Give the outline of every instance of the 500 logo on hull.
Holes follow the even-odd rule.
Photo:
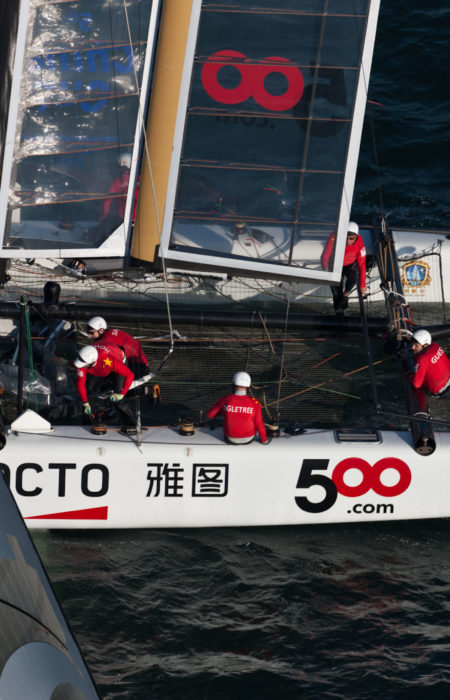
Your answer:
[[[314,472],[328,470],[329,459],[305,459],[302,464],[297,483],[297,488],[308,489],[313,486],[321,486],[324,491],[324,498],[319,501],[312,501],[306,496],[295,497],[295,501],[298,507],[309,513],[321,513],[332,507],[336,501],[338,494],[348,497],[361,497],[371,490],[380,496],[390,498],[400,495],[407,489],[411,481],[411,472],[407,464],[398,458],[388,457],[379,460],[372,467],[366,460],[356,457],[352,457],[343,460],[336,465],[330,478],[324,474]],[[388,469],[398,472],[398,481],[392,485],[386,485],[381,479],[383,472]],[[362,475],[361,481],[356,485],[349,485],[344,478],[348,470],[358,470]]]

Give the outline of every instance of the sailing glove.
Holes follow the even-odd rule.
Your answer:
[[[122,400],[124,396],[122,396],[124,395],[119,393],[115,393],[110,396],[110,400],[113,402],[118,402]]]
[[[262,442],[263,445],[267,445],[270,444],[271,440],[271,437],[267,436],[267,438],[266,442]]]
[[[81,404],[82,406],[83,412],[86,416],[87,415],[91,414],[92,410],[89,402],[85,402]]]

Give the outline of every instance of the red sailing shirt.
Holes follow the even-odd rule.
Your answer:
[[[344,253],[343,266],[350,265],[356,261],[359,269],[360,283],[361,288],[366,286],[366,252],[363,240],[359,233],[355,241],[355,242],[350,245],[346,244]],[[329,263],[334,248],[335,234],[332,234],[329,238],[322,253],[321,260],[322,267],[327,271]]]
[[[114,344],[123,347],[127,360],[134,360],[148,367],[148,362],[141,345],[139,341],[129,334],[118,329],[108,329],[101,335],[101,343],[105,342],[109,344]]]
[[[231,394],[221,398],[217,402],[207,413],[207,416],[212,419],[217,415],[224,415],[224,436],[232,438],[251,438],[257,431],[262,442],[267,442],[267,436],[262,417],[261,407],[259,401],[246,395]]]
[[[112,344],[96,344],[95,346],[98,352],[98,358],[96,364],[92,367],[85,367],[77,368],[77,389],[82,402],[88,402],[86,387],[86,374],[102,377],[107,377],[112,371],[124,377],[125,381],[120,393],[125,395],[129,389],[134,378],[133,372],[122,362],[123,354],[120,348]]]
[[[423,388],[431,393],[439,393],[445,386],[450,378],[450,360],[444,351],[436,342],[432,342],[430,346],[416,356],[415,372],[409,376],[410,382],[415,389]]]
[[[124,170],[120,175],[113,180],[109,188],[109,193],[122,196],[110,197],[104,200],[102,207],[102,214],[103,218],[109,214],[111,207],[114,201],[118,216],[122,219],[124,219],[126,204],[126,200],[129,186],[130,170]],[[136,212],[140,179],[138,178],[133,209],[132,221],[134,221]]]
[[[115,195],[122,195],[117,197],[110,197],[104,200],[102,208],[102,216],[106,217],[110,211],[111,206],[114,200],[117,213],[122,220],[124,217],[126,202],[126,198],[128,190],[130,173],[129,170],[124,170],[120,175],[113,180],[109,188],[109,192]]]

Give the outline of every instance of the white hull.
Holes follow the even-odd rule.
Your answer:
[[[157,427],[144,430],[140,447],[134,439],[112,431],[101,437],[93,436],[88,427],[60,427],[47,434],[10,433],[1,455],[2,466],[28,528],[140,528],[270,526],[450,517],[450,433],[435,433],[436,449],[432,455],[422,456],[414,452],[409,432],[381,431],[378,443],[356,442],[339,443],[333,431],[311,431],[295,436],[283,434],[266,447],[257,442],[242,447],[224,444],[220,430],[197,429],[195,436],[186,437],[171,428]]]

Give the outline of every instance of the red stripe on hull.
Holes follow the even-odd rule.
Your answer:
[[[107,520],[108,516],[108,506],[93,508],[56,513],[33,516],[29,516],[23,519],[59,519],[66,520],[70,519],[77,520]]]

